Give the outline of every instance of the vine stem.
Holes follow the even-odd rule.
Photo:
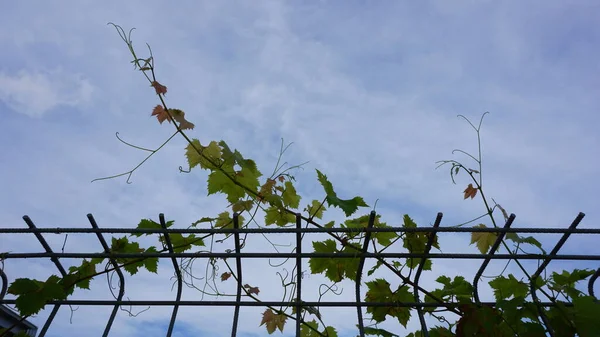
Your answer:
[[[223,174],[231,181],[245,191],[256,200],[260,197],[259,193],[242,184],[235,179],[226,171],[209,158],[204,155],[202,150],[198,148],[176,122],[170,112],[164,99],[163,94],[157,93],[159,99],[171,122],[177,130],[175,134],[179,133],[198,154]],[[414,284],[414,282],[402,274],[386,262],[384,258],[376,258],[391,271],[403,280],[407,284],[418,289],[421,292],[443,305],[444,301],[420,286]],[[143,71],[144,74],[150,83],[157,82],[154,69],[154,60],[150,49],[150,63],[147,67],[151,73],[151,78]],[[124,39],[127,44],[134,57],[134,61],[138,67],[142,68],[139,62],[141,60],[135,55],[130,38]],[[324,228],[310,218],[301,215],[302,220],[318,228]],[[296,212],[285,207],[281,208],[281,210],[289,214],[296,215]],[[341,243],[345,243],[339,236],[332,233],[327,233]],[[463,315],[460,311],[454,308],[448,309],[458,315]],[[360,248],[352,246],[360,253]],[[277,205],[270,203],[270,205],[279,208]]]

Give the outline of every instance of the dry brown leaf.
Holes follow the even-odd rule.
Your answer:
[[[171,115],[179,124],[180,129],[184,130],[187,129],[192,129],[194,128],[194,124],[190,122],[185,119],[185,112],[179,109],[169,109],[169,112]]]
[[[230,272],[224,272],[221,276],[221,281],[225,281],[231,277],[232,275],[232,273]]]
[[[251,287],[250,285],[246,284],[245,283],[244,288],[246,288],[249,294],[253,294],[258,295],[260,291],[258,287]]]
[[[467,188],[464,191],[464,199],[471,197],[472,200],[476,195],[477,193],[477,188],[474,188],[472,184],[469,184]]]
[[[267,332],[271,334],[278,328],[282,333],[287,317],[283,314],[276,314],[270,309],[266,309],[263,314],[263,318],[260,325],[266,324]]]
[[[194,129],[195,125],[192,123],[184,119],[181,121],[180,122],[180,129],[184,130],[189,129]]]
[[[167,87],[163,85],[162,85],[156,81],[153,81],[151,84],[152,87],[154,87],[156,93],[160,95],[161,94],[166,94],[167,92]]]
[[[509,217],[508,214],[504,208],[499,204],[497,204],[497,206],[501,211],[504,217],[505,221],[508,221]]]

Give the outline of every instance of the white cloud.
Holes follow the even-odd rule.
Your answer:
[[[22,70],[15,74],[0,73],[0,99],[13,110],[16,112],[25,114],[31,117],[40,117],[53,109],[63,106],[79,107],[91,100],[94,89],[91,83],[81,75],[71,74],[60,69],[52,71],[38,71]]]

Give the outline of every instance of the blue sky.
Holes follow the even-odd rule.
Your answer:
[[[490,111],[482,126],[485,192],[518,217],[515,226],[567,227],[580,211],[587,214],[580,228],[598,225],[598,168],[600,88],[600,4],[596,1],[504,2],[468,1],[405,2],[327,1],[297,2],[181,1],[176,4],[153,1],[106,2],[78,1],[51,3],[42,1],[6,3],[0,15],[0,140],[3,145],[0,160],[0,226],[22,227],[21,217],[27,213],[39,227],[89,227],[85,215],[92,212],[101,227],[135,227],[141,218],[158,219],[159,212],[183,227],[204,216],[215,216],[227,206],[222,196],[206,197],[205,172],[179,173],[177,167],[186,165],[183,139],[175,139],[134,174],[131,185],[120,179],[90,183],[92,179],[124,172],[134,167],[145,155],[116,141],[115,131],[128,142],[153,149],[165,140],[172,130],[149,116],[158,99],[140,73],[133,70],[126,47],[108,21],[135,29],[132,40],[142,56],[147,42],[153,48],[159,81],[168,86],[167,104],[183,110],[196,127],[189,135],[205,142],[222,139],[246,156],[256,160],[262,172],[269,175],[276,163],[281,139],[294,143],[283,158],[292,165],[311,161],[295,174],[303,205],[323,196],[314,168],[326,173],[341,196],[363,195],[389,225],[400,225],[401,215],[408,213],[422,226],[430,225],[439,211],[445,213],[442,225],[451,226],[480,215],[484,209],[479,199],[466,201],[461,196],[467,180],[452,185],[446,169],[435,170],[437,159],[468,159],[450,154],[455,147],[475,152],[477,137],[468,124],[455,116],[462,113],[476,123],[483,112]],[[179,314],[180,334],[223,336],[230,334],[231,309],[184,308]],[[69,310],[63,307],[48,335],[99,336],[109,314],[109,308],[78,308],[70,325]],[[173,299],[170,265],[164,261],[160,275],[141,274],[128,280],[126,295],[133,299]],[[112,336],[162,335],[171,309],[154,308],[133,319],[120,312]],[[275,271],[265,277],[265,263],[250,262],[246,279],[262,288],[261,298],[280,296]],[[472,261],[444,261],[423,279],[425,285],[434,286],[436,275],[463,275],[471,280],[479,264]],[[56,272],[49,261],[6,262],[8,277],[44,277]],[[0,251],[39,251],[39,245],[32,236],[1,236]],[[326,310],[326,321],[350,336],[356,319],[354,310]],[[266,335],[258,309],[243,309],[240,331],[258,336]],[[448,235],[441,240],[446,252],[476,252],[467,236]],[[563,252],[598,253],[594,237],[572,237]],[[69,236],[66,251],[100,251],[100,245],[89,237]],[[97,280],[92,291],[75,294],[81,298],[111,298],[105,280]],[[323,278],[313,274],[306,282],[305,294],[315,293]],[[549,270],[588,266],[575,263],[551,263]],[[62,247],[64,236],[47,236],[54,250]],[[344,215],[336,209],[326,214],[328,220],[342,221]],[[546,248],[555,244],[557,236],[541,236]],[[41,326],[49,311],[44,311],[32,321]],[[352,286],[346,283],[343,298],[351,298]],[[418,321],[412,319],[406,333],[416,330]],[[190,288],[183,295],[191,299],[199,296]],[[260,237],[253,248],[265,247]],[[502,266],[491,264],[490,271],[498,271]],[[280,243],[292,242],[283,236]]]

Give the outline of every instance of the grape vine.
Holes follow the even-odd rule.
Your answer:
[[[324,191],[324,199],[308,201],[300,212],[302,198],[298,194],[291,171],[303,165],[297,165],[285,169],[278,165],[269,177],[263,176],[254,160],[245,157],[222,140],[205,143],[186,134],[196,127],[180,109],[169,108],[166,103],[167,87],[156,78],[152,49],[146,59],[137,57],[131,38],[120,26],[109,23],[115,28],[133,56],[134,68],[144,74],[160,101],[150,112],[161,123],[173,124],[174,132],[157,149],[151,150],[130,144],[116,137],[127,145],[150,153],[131,171],[95,180],[95,181],[126,176],[128,184],[134,172],[176,136],[181,136],[188,143],[184,150],[189,169],[179,168],[184,173],[197,168],[208,171],[207,195],[219,194],[224,196],[229,204],[226,211],[193,222],[192,227],[209,225],[213,228],[233,228],[234,214],[239,214],[239,227],[261,226],[256,220],[259,210],[264,213],[264,226],[294,227],[297,213],[306,225],[318,228],[344,228],[349,230],[345,234],[329,233],[328,239],[312,242],[313,252],[338,254],[361,253],[366,240],[375,253],[382,252],[399,241],[409,253],[426,253],[431,249],[441,250],[436,234],[411,232],[399,234],[394,232],[374,232],[369,235],[362,230],[369,222],[369,215],[361,215],[336,224],[333,220],[323,224],[324,212],[333,207],[341,209],[349,218],[368,206],[361,196],[346,198],[337,194],[330,179],[320,170],[316,170],[317,179]],[[493,307],[477,304],[475,286],[462,277],[437,277],[438,289],[428,290],[416,284],[411,274],[420,266],[421,258],[410,258],[403,261],[376,257],[376,263],[365,275],[370,278],[382,267],[396,275],[398,280],[373,278],[363,282],[368,287],[363,300],[370,302],[413,302],[416,294],[420,295],[424,302],[444,304],[454,302],[460,305],[441,308],[424,307],[423,312],[439,322],[428,330],[429,336],[447,337],[484,336],[520,336],[541,337],[552,331],[558,336],[598,336],[600,305],[594,297],[586,295],[576,288],[577,284],[594,274],[595,270],[581,269],[533,277],[516,258],[506,263],[514,262],[525,277],[519,278],[512,274],[499,275],[488,282],[493,291],[497,305]],[[90,279],[122,269],[133,276],[142,268],[158,274],[158,257],[142,257],[147,253],[168,252],[170,245],[175,252],[212,251],[212,241],[235,240],[233,234],[217,238],[213,234],[200,236],[171,233],[169,243],[160,235],[158,245],[145,248],[131,238],[142,234],[111,238],[110,253],[140,253],[140,258],[101,258],[83,259],[80,265],[71,267],[65,276],[52,275],[45,280],[18,278],[8,286],[8,293],[16,296],[16,307],[24,319],[39,313],[49,301],[67,299],[77,288],[90,289]],[[459,226],[477,222],[474,227],[499,227],[496,217],[499,211],[504,221],[510,220],[507,210],[484,194],[480,130],[485,112],[477,127],[462,115],[477,133],[478,151],[477,157],[461,150],[452,151],[467,156],[477,164],[476,170],[456,160],[441,160],[438,167],[449,166],[451,180],[454,184],[461,170],[469,183],[463,192],[464,199],[480,199],[486,209],[483,214]],[[331,283],[320,296],[328,292],[336,293],[337,284],[343,280],[360,281],[358,258],[315,258],[309,260],[310,274],[323,274]],[[286,323],[296,319],[294,291],[298,281],[278,271],[285,294],[283,299],[291,304],[286,307],[267,306],[256,322],[270,334],[286,329]],[[215,282],[230,282],[238,280],[237,272],[226,259],[211,259],[207,264],[207,273],[213,274],[213,285],[206,283],[201,289],[195,285],[191,270],[194,258],[183,260],[184,283],[207,295],[222,296]],[[380,323],[392,318],[405,328],[413,313],[411,307],[367,307],[366,311],[374,323],[364,327],[365,335],[391,337],[400,335],[378,327]],[[301,337],[317,336],[338,337],[338,328],[328,325],[317,307],[303,307]],[[527,245],[547,254],[536,238],[507,233],[500,247],[510,254],[516,254]],[[471,241],[482,254],[488,253],[499,235],[492,232],[472,232]],[[556,305],[541,309],[547,318],[543,320],[532,296],[534,289]],[[260,287],[246,283],[241,290],[246,298],[260,302]],[[142,229],[161,229],[161,223],[143,218],[136,227]],[[404,215],[402,227],[415,228],[418,224],[408,215]],[[457,322],[450,322],[440,315],[449,311],[459,316]],[[390,227],[377,215],[373,223],[376,228]],[[432,259],[425,259],[422,269],[429,272],[433,267]],[[218,275],[216,266],[220,262],[228,270]],[[423,336],[423,332],[415,331],[405,336],[412,337]],[[238,243],[243,248],[248,238],[244,237]],[[279,159],[285,150],[282,143]],[[175,223],[169,220],[167,228]],[[6,328],[0,335],[8,334]]]

